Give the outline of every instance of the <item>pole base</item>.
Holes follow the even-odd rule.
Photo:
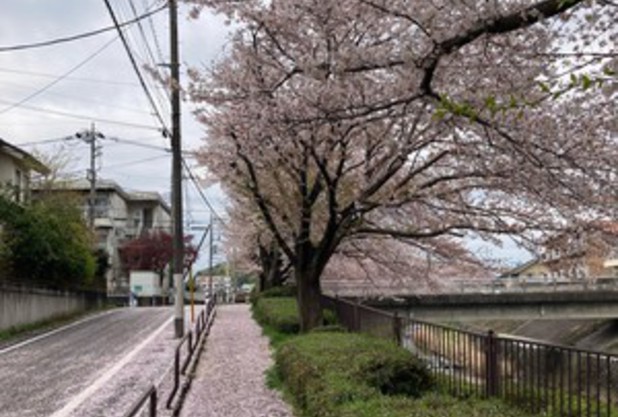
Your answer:
[[[184,335],[184,319],[182,318],[176,318],[174,319],[175,337],[178,338],[182,338]]]

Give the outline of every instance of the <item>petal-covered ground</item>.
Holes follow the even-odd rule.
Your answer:
[[[291,407],[284,402],[278,392],[267,388],[265,382],[265,372],[272,364],[268,339],[262,335],[261,329],[251,317],[249,306],[244,303],[234,305],[221,305],[217,307],[217,314],[200,359],[193,382],[182,409],[181,416],[190,417],[293,417]]]

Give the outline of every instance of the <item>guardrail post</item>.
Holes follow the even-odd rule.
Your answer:
[[[498,342],[493,330],[489,330],[486,339],[486,393],[488,397],[494,397],[498,396],[500,391],[499,386],[499,374],[498,351]]]
[[[396,343],[400,346],[402,346],[402,319],[399,315],[399,312],[396,311],[394,314],[393,321],[393,327],[394,335]]]
[[[155,389],[154,388],[151,392],[150,398],[149,411],[149,416],[152,417],[156,417],[157,413],[157,393]]]
[[[360,322],[359,307],[358,309],[359,304],[358,300],[355,300],[353,306],[353,326],[352,330],[358,332],[360,332]]]

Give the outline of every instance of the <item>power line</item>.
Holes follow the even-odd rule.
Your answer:
[[[109,26],[95,30],[75,35],[39,42],[9,46],[0,46],[0,52],[17,51],[36,48],[49,46],[79,40],[97,35],[136,23],[157,13],[165,9],[167,5],[163,5],[158,8],[146,13],[131,20],[116,24],[113,26]]]
[[[143,45],[143,50],[145,50],[145,55],[148,59],[151,67],[151,71],[156,71],[158,76],[158,67],[160,63],[165,62],[160,53],[158,62],[155,57],[142,24],[138,22],[137,26],[140,33]],[[166,106],[171,98],[168,89],[163,89],[164,97],[162,98],[160,89],[154,89],[154,95],[160,108],[164,110],[168,108]],[[139,14],[133,0],[129,0],[129,7],[133,16],[135,17]],[[138,43],[137,38],[134,38],[134,42],[137,46]],[[147,19],[153,24],[152,23],[152,18]],[[150,7],[144,4],[145,8],[149,8]],[[152,84],[148,85],[152,88]]]
[[[61,138],[47,139],[44,140],[34,141],[23,143],[16,144],[21,147],[32,146],[40,145],[44,144],[57,143],[65,141],[69,139],[69,137],[65,137]]]
[[[192,171],[184,158],[183,157],[182,163],[190,179],[194,185],[200,196],[211,212],[220,222],[224,223],[223,218],[219,215],[210,202],[199,185]]]
[[[134,113],[151,115],[151,112],[146,110],[126,106],[122,106],[112,103],[108,100],[97,99],[90,97],[79,96],[52,91],[47,91],[46,95],[49,95],[76,100],[83,102],[87,102],[96,104],[100,106],[111,107],[118,110],[119,109]],[[30,85],[23,83],[8,82],[0,79],[0,84],[5,86],[14,87],[20,90],[30,90]],[[65,80],[70,77],[65,77],[64,80]]]
[[[156,31],[154,25],[154,23],[151,15],[147,18],[148,22],[149,28],[152,34],[153,39],[156,51],[160,61],[163,62],[163,55]],[[145,8],[146,6],[146,0],[142,0],[142,3]]]
[[[104,0],[106,6],[121,39],[132,66],[139,80],[143,90],[147,97],[152,107],[156,117],[164,130],[164,135],[169,135],[169,130],[154,101],[153,97],[148,88],[131,50],[128,45],[126,38],[120,26],[110,3],[109,0]]]
[[[115,138],[109,138],[121,144],[126,144],[130,145],[154,150],[167,152],[171,152],[171,148],[144,143],[133,140],[119,138],[113,137]],[[183,155],[190,157],[196,156],[194,151],[182,151]]]
[[[112,43],[116,41],[117,36],[106,43],[92,54],[73,67],[69,70],[41,88],[30,94],[21,100],[5,108],[0,110],[0,114],[5,113],[17,107],[19,107],[23,104],[36,97],[43,93],[85,65],[96,57],[112,44]]]
[[[138,84],[133,82],[126,82],[114,80],[96,79],[92,78],[76,77],[65,77],[66,80],[76,81],[98,83],[128,86],[139,88],[142,87]],[[11,73],[21,75],[29,75],[38,77],[51,78],[55,78],[59,76],[57,74],[53,74],[14,69],[6,68],[0,68],[0,72],[5,73]]]
[[[152,126],[135,123],[90,116],[55,110],[29,105],[20,105],[19,108],[42,113],[83,120],[92,121],[141,129],[146,129],[150,130],[161,131],[161,129]],[[11,105],[15,103],[6,100],[0,99],[0,103]]]
[[[114,164],[107,166],[105,166],[101,169],[107,170],[107,169],[123,167],[128,166],[132,166],[161,159],[169,157],[166,155],[159,155],[152,157],[139,159],[137,160]],[[83,169],[78,169],[67,172],[67,174],[72,174],[79,173],[83,171]]]
[[[150,59],[152,65],[156,65],[157,63],[152,50],[145,34],[145,32],[141,22],[137,22],[137,26],[141,36],[144,42],[146,53]],[[133,1],[134,0],[129,0],[129,5],[134,17],[138,15],[137,10]]]

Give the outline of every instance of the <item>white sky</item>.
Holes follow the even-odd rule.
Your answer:
[[[63,146],[76,158],[69,168],[84,177],[88,163],[88,145],[74,140],[28,145],[33,142],[63,138],[90,127],[94,120],[97,129],[109,139],[104,140],[98,176],[114,180],[127,189],[158,191],[168,199],[170,186],[170,153],[116,142],[111,139],[115,137],[161,147],[170,146],[157,130],[160,125],[152,115],[152,110],[134,72],[116,30],[89,38],[57,45],[17,51],[0,51],[0,138],[31,151],[53,153]],[[112,22],[103,0],[3,0],[0,4],[0,48],[69,36],[109,26]],[[188,20],[188,7],[181,5],[179,11],[180,51],[183,72],[189,66],[208,65],[222,53],[229,29],[220,18],[204,13],[199,20]],[[169,35],[168,14],[166,10],[141,23],[145,38],[135,23],[126,30],[130,46],[140,66],[152,62],[146,50],[147,43],[157,63],[169,62]],[[190,183],[186,185],[188,199],[185,203],[185,220],[191,225],[202,225],[208,222],[208,209]],[[131,2],[140,15],[163,4],[163,0],[110,0],[120,22],[134,19]],[[204,135],[190,113],[191,103],[183,103],[182,138],[184,151],[198,148]],[[142,70],[163,117],[169,125],[169,103],[165,92]],[[216,186],[204,191],[219,212],[223,212],[223,196]],[[99,120],[104,119],[145,126],[138,128]],[[17,106],[13,106],[52,83],[51,87]],[[50,113],[49,110],[77,115],[84,118],[67,117]],[[208,256],[202,256],[199,263],[205,265]],[[65,77],[61,77],[79,65],[81,66]],[[197,236],[203,232],[187,230]],[[195,161],[188,159],[193,166]]]

